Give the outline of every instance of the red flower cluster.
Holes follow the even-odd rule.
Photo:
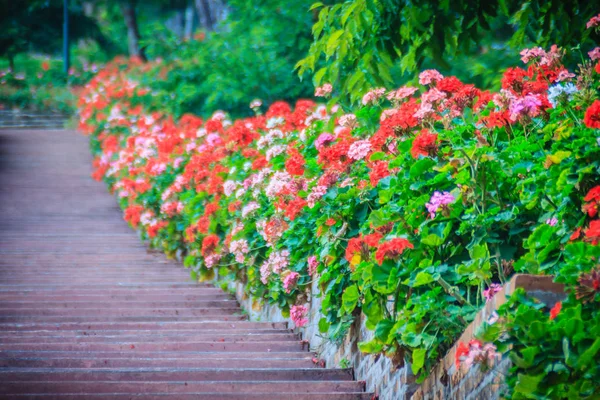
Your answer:
[[[589,190],[589,191],[583,200],[588,203],[583,205],[583,209],[590,217],[594,217],[598,214],[598,210],[600,205],[600,185]]]
[[[426,130],[422,130],[415,138],[413,142],[411,150],[411,154],[413,158],[417,159],[421,156],[433,156],[437,151],[437,141],[438,135],[430,132]]]
[[[298,176],[302,176],[304,173],[304,166],[306,162],[304,158],[296,148],[293,147],[288,150],[288,154],[289,158],[285,161],[285,167],[287,171],[290,175]]]
[[[203,256],[207,257],[207,255],[213,254],[219,243],[220,238],[216,235],[212,234],[207,236],[203,239],[202,243],[202,247],[201,251]]]
[[[600,100],[595,100],[586,111],[584,119],[584,122],[587,127],[596,129],[600,129]]]
[[[397,257],[403,253],[407,249],[411,249],[415,247],[406,239],[402,238],[395,238],[381,244],[378,248],[375,255],[377,262],[381,265],[385,259],[392,259]]]

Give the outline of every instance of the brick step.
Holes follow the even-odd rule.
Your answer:
[[[301,336],[288,329],[249,329],[233,327],[229,329],[199,329],[195,330],[187,329],[168,329],[144,330],[76,330],[69,331],[67,330],[60,331],[54,330],[30,330],[26,331],[8,330],[4,331],[0,330],[0,338],[25,337],[61,337],[70,338],[95,336],[116,337],[130,336],[143,337],[150,337],[158,335],[175,336],[189,336],[193,335],[200,336],[213,336],[224,337],[245,336],[294,335],[297,339]]]
[[[271,392],[233,393],[209,392],[177,393],[176,400],[279,400],[283,399],[296,400],[373,400],[375,397],[371,394],[357,391],[355,392],[333,392],[299,393],[293,392],[275,393]],[[142,394],[116,393],[86,393],[84,394],[62,394],[58,395],[48,394],[43,394],[7,395],[3,396],[3,400],[86,400],[90,399],[107,400],[158,400],[173,399],[173,393],[146,393]],[[278,390],[285,389],[275,385],[272,389]],[[266,390],[264,387],[260,390]]]
[[[137,309],[142,308],[156,308],[160,307],[173,308],[216,308],[231,308],[239,306],[236,300],[230,299],[215,300],[195,301],[154,301],[144,302],[137,299],[125,300],[113,300],[111,299],[102,301],[103,306],[112,308],[118,305],[132,307]],[[60,302],[52,301],[46,301],[46,299],[40,299],[44,301],[44,307],[66,309],[87,309],[97,307],[99,303],[91,301],[64,301]],[[27,309],[39,306],[39,302],[35,301],[16,301],[18,300],[8,301],[5,300],[0,303],[0,309]]]
[[[184,283],[180,282],[148,283],[123,283],[117,282],[113,284],[95,284],[91,283],[86,285],[80,284],[74,287],[66,283],[60,285],[56,284],[49,286],[44,284],[0,285],[0,294],[4,294],[10,292],[18,292],[22,293],[30,291],[41,293],[53,293],[84,295],[102,295],[103,293],[109,296],[115,294],[121,294],[125,293],[133,295],[155,294],[193,294],[216,293],[222,293],[221,289],[192,282]]]
[[[43,393],[47,394],[70,393],[74,394],[101,393],[130,393],[134,394],[151,393],[168,393],[172,394],[187,393],[212,393],[219,394],[230,393],[234,394],[247,393],[277,393],[284,398],[288,393],[359,392],[363,390],[363,386],[360,382],[346,381],[263,381],[234,382],[230,381],[206,381],[202,382],[189,380],[172,382],[166,381],[127,381],[121,379],[117,381],[0,381],[0,394],[12,394]]]
[[[83,329],[92,330],[126,330],[137,329],[142,330],[183,329],[206,330],[223,329],[228,331],[236,329],[286,329],[288,326],[286,322],[278,322],[274,323],[268,322],[234,321],[195,321],[168,321],[154,322],[150,321],[144,322],[106,322],[102,323],[94,322],[74,323],[61,321],[57,323],[8,323],[0,324],[0,331],[11,330],[22,330],[29,331],[34,330],[79,331]]]
[[[32,381],[82,381],[86,382],[101,381],[137,381],[141,382],[162,381],[194,381],[198,382],[213,381],[229,381],[233,382],[248,381],[352,381],[353,377],[352,369],[344,369],[304,368],[280,369],[242,368],[120,368],[109,369],[105,368],[90,369],[64,368],[9,368],[0,369],[0,382],[17,381],[23,382]]]
[[[164,343],[131,341],[133,342],[109,343],[39,343],[35,342],[9,343],[0,343],[0,350],[49,351],[47,350],[60,351],[143,351],[183,351],[206,352],[222,351],[223,352],[256,352],[289,351],[302,351],[304,346],[299,342],[282,341],[260,342],[238,342],[234,343],[220,342],[186,342]]]
[[[164,393],[172,396],[187,393],[198,393],[206,395],[243,394],[272,393],[278,395],[280,399],[285,398],[291,393],[356,393],[364,390],[364,385],[358,382],[348,381],[333,381],[325,382],[321,381],[243,382],[212,381],[208,382],[184,381],[174,382],[156,381],[152,382],[130,381],[103,381],[86,382],[68,381],[64,382],[46,381],[33,381],[23,382],[5,381],[0,383],[0,394],[34,394],[38,393],[51,394],[111,394],[116,393],[127,394]]]
[[[207,357],[197,358],[192,357],[178,358],[95,358],[91,356],[86,358],[65,357],[61,358],[42,358],[36,353],[37,357],[4,357],[0,353],[0,367],[27,368],[125,368],[137,367],[150,368],[156,367],[167,368],[185,367],[202,368],[227,368],[233,365],[239,368],[309,368],[315,366],[310,356],[301,359],[297,358],[242,358],[224,359],[217,356],[212,358]]]
[[[68,309],[68,315],[71,317],[84,317],[91,315],[97,318],[105,316],[112,317],[177,316],[185,317],[188,316],[219,316],[232,315],[242,312],[240,308],[236,306],[228,308],[221,307],[199,308],[184,308],[180,307],[172,308],[163,307],[157,308],[135,308],[131,307],[119,308],[100,308],[96,306],[95,308],[78,308]],[[65,314],[66,309],[62,307],[60,308],[47,308],[43,309],[37,308],[12,308],[0,309],[0,318],[10,316],[18,316],[22,317],[33,316],[41,316],[46,317],[57,316],[61,316]]]
[[[210,301],[220,301],[231,300],[232,296],[224,292],[216,293],[208,293],[202,294],[202,292],[191,294],[159,294],[155,295],[149,294],[140,295],[124,294],[91,295],[63,294],[59,292],[55,293],[50,292],[46,293],[30,293],[30,292],[6,294],[8,292],[0,292],[0,302],[14,302],[26,299],[39,304],[40,301],[49,302],[90,302],[96,304],[100,302],[124,302],[135,301],[143,303],[156,302],[188,302],[192,303]]]
[[[110,278],[92,279],[88,277],[82,276],[73,277],[69,278],[65,277],[51,277],[39,276],[36,280],[36,284],[41,284],[50,285],[59,284],[65,281],[69,281],[76,285],[80,283],[94,283],[98,285],[114,283],[116,280],[121,284],[137,284],[142,280],[139,275],[131,277],[123,276],[119,278]],[[31,278],[22,279],[18,278],[12,278],[5,279],[4,274],[0,272],[0,276],[2,277],[2,287],[6,287],[12,285],[21,285],[31,281]],[[170,281],[168,276],[162,278],[157,276],[158,277],[144,277],[143,280],[146,283],[164,283],[168,284],[175,280],[173,277]],[[179,275],[180,282],[190,279]]]
[[[187,322],[198,321],[219,321],[223,322],[227,321],[234,322],[247,320],[247,316],[243,315],[228,315],[184,316],[122,316],[87,316],[83,317],[63,316],[43,316],[35,315],[31,316],[23,315],[15,315],[13,316],[0,316],[0,324],[5,323],[15,323],[40,322],[52,323],[63,322],[70,322],[82,324],[87,324],[97,322],[174,322],[183,321]]]
[[[51,343],[110,343],[141,342],[145,343],[154,342],[222,342],[226,343],[233,342],[274,342],[290,341],[297,342],[300,340],[297,334],[290,333],[278,334],[266,333],[238,335],[226,334],[218,334],[200,335],[196,333],[174,334],[165,334],[161,332],[147,335],[119,336],[112,336],[88,334],[74,337],[72,336],[55,336],[39,335],[15,336],[7,337],[0,334],[0,340],[3,344],[30,343],[33,337],[38,344]]]
[[[218,350],[212,351],[163,351],[159,352],[134,350],[129,349],[122,351],[74,351],[28,350],[0,350],[1,357],[31,357],[58,358],[73,357],[94,358],[103,360],[110,358],[126,358],[130,359],[147,358],[159,359],[170,358],[188,358],[192,359],[203,358],[213,358],[217,357],[224,360],[232,360],[242,358],[246,358],[263,359],[267,358],[278,359],[304,359],[311,357],[310,353],[303,351],[282,351],[260,352],[222,352]]]

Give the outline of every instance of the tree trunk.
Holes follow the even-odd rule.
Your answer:
[[[9,61],[9,70],[13,73],[15,73],[16,72],[15,67],[14,56],[12,53],[8,55]]]
[[[209,0],[196,0],[195,2],[198,13],[199,20],[201,25],[204,26],[207,30],[212,31],[214,28],[214,23],[211,11]]]
[[[130,0],[120,4],[124,18],[128,33],[128,41],[129,55],[132,57],[138,57],[144,61],[147,61],[144,51],[140,46],[140,35],[137,23],[135,4],[135,0]]]
[[[188,6],[185,11],[185,16],[184,35],[184,39],[189,40],[191,39],[193,34],[194,28],[194,8],[190,6]]]
[[[175,12],[173,25],[175,34],[180,38],[183,38],[184,34],[184,17],[185,9],[177,9]]]

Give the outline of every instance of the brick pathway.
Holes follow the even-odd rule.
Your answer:
[[[90,178],[91,164],[86,138],[70,131],[5,131],[0,135],[0,399],[145,399],[369,399],[361,383],[353,381],[351,370],[316,368],[297,337],[283,323],[249,322],[231,297],[217,288],[191,282],[187,271],[178,263],[166,260],[163,255],[149,252],[123,220],[115,199],[107,193],[104,186]]]

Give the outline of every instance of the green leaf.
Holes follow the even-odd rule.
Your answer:
[[[358,345],[359,350],[364,353],[374,354],[381,353],[383,349],[383,344],[373,340],[374,341],[364,342],[360,342]]]
[[[515,387],[514,391],[523,395],[527,398],[537,398],[537,396],[534,397],[534,393],[536,392],[538,387],[540,383],[546,374],[534,375],[518,374],[518,378]]]
[[[434,280],[433,276],[429,273],[424,271],[420,271],[417,275],[414,281],[411,286],[416,287],[424,285],[433,282]]]
[[[412,357],[411,369],[414,375],[415,374],[416,375],[423,367],[425,362],[425,358],[427,350],[423,348],[421,348],[413,350]]]
[[[589,367],[591,362],[596,356],[596,355],[600,350],[600,337],[597,337],[591,346],[580,355],[578,363],[579,368]]]
[[[313,10],[320,7],[322,7],[325,5],[321,2],[317,2],[313,4],[312,4],[310,8],[309,9],[309,10]]]
[[[386,156],[387,155],[383,152],[375,152],[368,158],[372,161],[376,161],[384,159]]]
[[[354,285],[347,287],[342,296],[342,307],[345,312],[349,314],[353,311],[356,306],[358,302],[359,296],[358,287]]]
[[[337,30],[329,36],[329,38],[327,42],[326,53],[327,56],[331,56],[335,50],[338,46],[340,37],[344,34],[344,30]]]
[[[421,239],[421,242],[426,245],[433,247],[437,247],[442,245],[444,243],[444,239],[441,237],[433,233],[428,235],[425,238]]]
[[[415,178],[419,176],[428,170],[431,169],[432,166],[436,164],[432,159],[428,158],[422,158],[418,160],[411,166],[411,167],[409,171],[410,177]]]
[[[328,330],[330,325],[327,321],[326,318],[320,318],[318,325],[320,334],[321,333],[326,333]]]

